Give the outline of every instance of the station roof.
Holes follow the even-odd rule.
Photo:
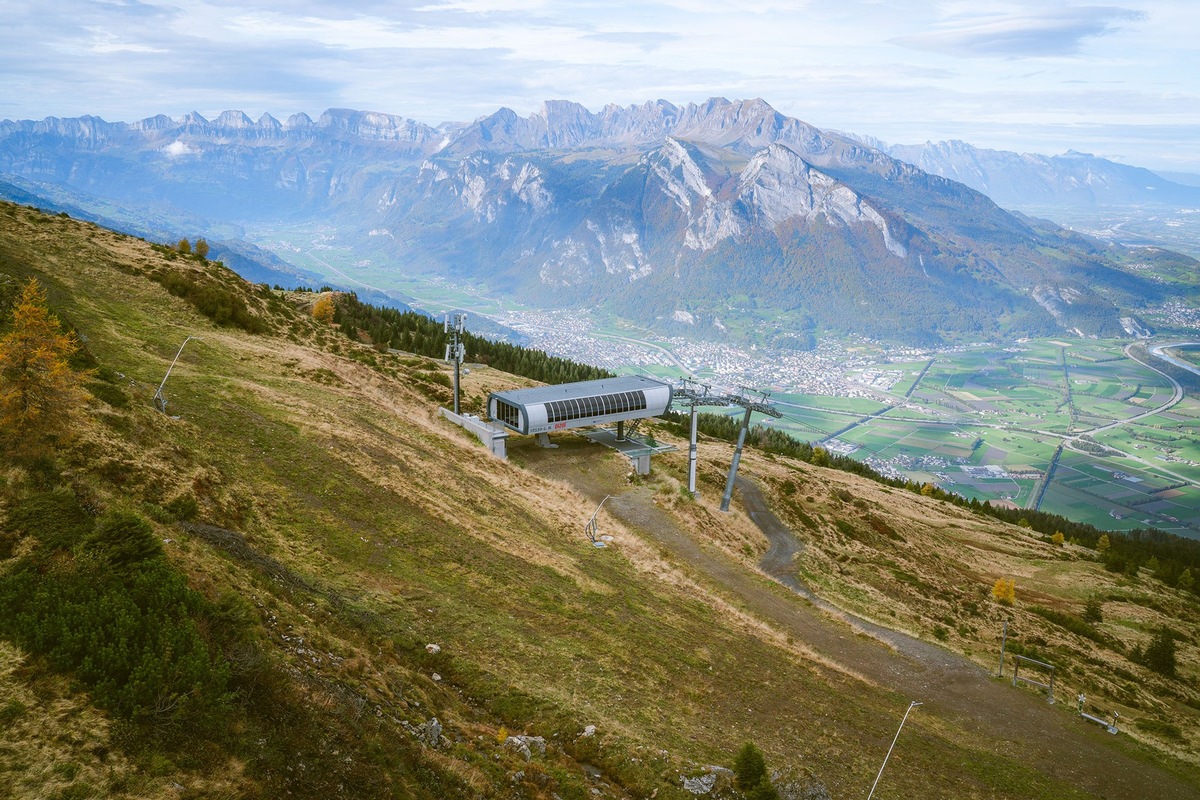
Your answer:
[[[528,405],[568,399],[582,398],[622,392],[671,387],[664,382],[641,376],[620,376],[618,377],[498,392],[491,393],[493,396],[501,398],[514,405]]]

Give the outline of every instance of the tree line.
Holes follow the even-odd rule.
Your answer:
[[[389,348],[433,358],[444,358],[447,339],[442,322],[419,313],[376,306],[359,300],[355,293],[338,294],[333,310],[332,320],[346,336],[355,341],[362,341],[364,335],[379,348]],[[613,376],[607,371],[511,343],[490,340],[467,331],[461,338],[466,350],[466,362],[485,364],[500,370],[545,383],[554,384],[597,379]]]

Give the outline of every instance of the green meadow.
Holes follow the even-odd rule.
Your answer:
[[[888,365],[906,374],[889,392],[899,405],[877,416],[863,419],[838,435],[834,449],[854,448],[853,456],[887,472],[921,482],[932,482],[968,497],[1054,512],[1111,530],[1151,526],[1200,538],[1200,400],[1187,396],[1175,403],[1173,386],[1164,376],[1125,356],[1122,342],[1056,339],[1028,342],[1003,350],[981,348],[938,355],[914,389],[914,381],[927,362]],[[846,399],[807,398],[804,421],[815,428],[834,423],[812,409],[869,411],[868,400],[856,406]]]

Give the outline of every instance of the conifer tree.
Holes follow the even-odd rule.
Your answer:
[[[1179,577],[1177,584],[1178,588],[1187,591],[1191,591],[1196,583],[1190,568],[1185,568]]]
[[[733,770],[738,787],[744,789],[749,789],[759,784],[766,776],[765,758],[761,750],[751,742],[746,742],[735,757]]]
[[[87,395],[82,385],[87,373],[74,372],[68,362],[80,346],[74,334],[63,333],[59,322],[48,310],[45,292],[32,278],[24,287],[12,314],[12,327],[0,340],[0,436],[5,448],[13,457],[42,458],[69,435],[72,419]]]
[[[329,324],[334,322],[335,314],[335,305],[331,295],[326,294],[318,298],[312,309],[312,315],[317,321]]]
[[[994,599],[999,603],[1003,605],[1010,606],[1014,604],[1015,600],[1015,580],[1001,577],[997,579],[993,586],[992,593]]]
[[[1145,649],[1143,657],[1143,664],[1150,669],[1167,677],[1175,677],[1176,671],[1176,655],[1175,636],[1167,627],[1163,626]]]

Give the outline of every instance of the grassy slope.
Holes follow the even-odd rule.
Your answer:
[[[725,763],[747,738],[763,746],[771,764],[820,781],[838,798],[867,791],[904,699],[831,666],[740,609],[714,585],[608,518],[617,546],[601,553],[585,546],[580,530],[594,504],[565,484],[493,458],[433,412],[443,390],[425,379],[437,365],[359,348],[261,294],[250,301],[275,332],[257,336],[215,326],[139,272],[197,269],[232,287],[240,282],[210,265],[165,257],[144,243],[68,220],[0,207],[0,271],[20,280],[33,274],[49,286],[51,306],[80,331],[100,365],[124,375],[127,410],[95,401],[91,423],[63,459],[69,484],[101,505],[150,512],[185,493],[198,500],[201,521],[243,534],[246,547],[216,547],[217,538],[159,523],[171,559],[207,597],[241,597],[276,697],[289,701],[266,717],[250,695],[224,738],[189,753],[130,735],[36,662],[7,645],[0,649],[0,698],[17,745],[0,750],[0,770],[15,774],[16,796],[46,796],[78,784],[112,796],[172,796],[177,783],[194,796],[483,796],[583,797],[594,787],[609,796],[683,796],[678,776],[704,763]],[[1060,604],[1079,603],[1070,570],[1096,575],[1095,565],[1071,551],[1053,552],[982,520],[964,520],[957,531],[918,497],[898,504],[850,476],[805,468],[799,493],[809,516],[824,517],[801,563],[805,577],[851,608],[896,611],[890,622],[921,632],[952,611],[909,579],[964,585],[982,608],[992,571],[1014,574]],[[1070,785],[1022,765],[1019,754],[994,755],[986,741],[949,720],[914,720],[904,756],[889,764],[890,790],[930,797],[1071,797]],[[663,502],[694,535],[744,561],[765,544],[743,514],[721,519],[707,505],[677,502],[678,456],[659,465]],[[833,519],[862,517],[862,509],[834,494],[839,487],[881,507],[914,548],[862,545],[833,534]],[[530,763],[497,742],[500,728],[547,737],[549,754]],[[181,341],[190,334],[202,339],[188,345],[166,388],[173,420],[152,410],[150,399]],[[947,622],[952,642],[981,655],[990,632],[982,620],[965,620],[966,636]],[[445,727],[440,748],[422,746],[409,731],[436,716]],[[797,466],[763,461],[756,469],[777,490],[797,475]],[[482,368],[467,379],[474,397],[515,380]],[[67,713],[83,731],[67,746],[41,722]],[[701,473],[716,486],[724,452],[714,448]],[[1190,721],[1176,753],[1194,762],[1195,724]],[[1181,652],[1185,675],[1195,676],[1194,630]],[[26,490],[20,472],[8,473],[3,491],[11,498]],[[1144,703],[1157,702],[1157,683],[1145,680]],[[881,571],[878,552],[898,564]],[[590,723],[599,735],[578,735]]]
[[[1057,664],[1056,696],[1070,700],[1083,691],[1095,711],[1119,711],[1132,735],[1196,764],[1200,700],[1195,681],[1200,669],[1200,624],[1194,595],[1169,588],[1142,569],[1136,578],[1105,571],[1092,550],[1067,543],[1060,547],[1031,531],[1005,525],[905,493],[826,471],[767,462],[758,471],[775,496],[776,506],[808,545],[797,571],[819,594],[868,619],[944,644],[989,668],[996,669],[1002,619],[1009,619],[1009,644]],[[1177,644],[1178,680],[1168,680],[1129,660],[1128,648],[1147,644],[1162,624],[1181,634]],[[1036,606],[1081,620],[1086,600],[1093,597],[1102,601],[1103,621],[1093,626],[1099,641],[1067,630],[1033,611]],[[1017,604],[1007,609],[992,601],[991,588],[998,577],[1012,578],[1016,584]],[[1139,721],[1156,730],[1155,720],[1179,726],[1181,738],[1138,730]]]

